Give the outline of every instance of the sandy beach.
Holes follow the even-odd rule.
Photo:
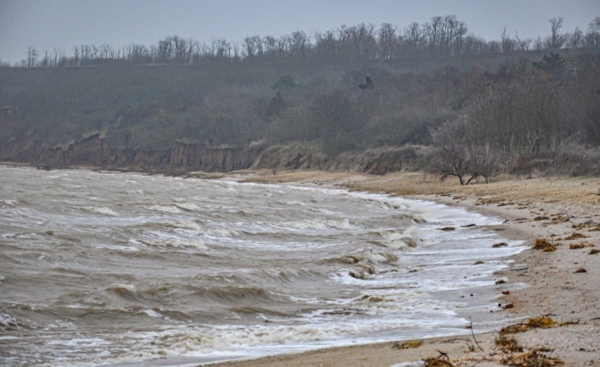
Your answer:
[[[327,366],[331,367],[376,366],[559,366],[600,366],[600,239],[600,178],[535,178],[502,177],[489,184],[479,183],[463,187],[451,179],[443,182],[422,173],[401,173],[382,176],[368,176],[338,173],[294,172],[273,174],[265,171],[253,173],[245,177],[246,181],[269,183],[291,182],[344,187],[353,190],[379,192],[459,206],[471,211],[503,219],[503,224],[485,229],[491,231],[499,231],[504,238],[523,240],[531,248],[513,257],[511,267],[497,274],[497,293],[498,309],[490,312],[489,319],[498,320],[499,315],[509,321],[495,332],[477,333],[477,323],[486,319],[473,319],[473,335],[429,339],[332,348],[296,354],[269,357],[251,360],[214,364],[210,366]],[[524,282],[528,287],[513,287]]]

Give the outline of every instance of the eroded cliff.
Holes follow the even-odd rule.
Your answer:
[[[84,166],[102,169],[123,169],[170,173],[181,173],[193,171],[216,172],[228,172],[250,168],[257,169],[290,170],[306,169],[336,171],[345,170],[381,174],[414,168],[423,153],[420,147],[386,148],[375,149],[357,153],[344,153],[335,158],[325,154],[315,145],[297,143],[288,145],[251,144],[247,146],[237,147],[224,146],[218,147],[211,147],[205,144],[195,144],[178,141],[170,149],[160,150],[150,150],[118,148],[109,145],[101,133],[92,133],[81,140],[50,147],[36,141],[31,135],[19,140],[10,141],[0,147],[0,161],[27,163],[43,168],[59,168],[71,166]]]

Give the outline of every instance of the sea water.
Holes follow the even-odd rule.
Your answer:
[[[186,179],[130,173],[97,172],[82,170],[48,171],[0,166],[0,366],[86,366],[109,365],[134,366],[178,366],[299,351],[333,346],[464,333],[469,322],[460,310],[497,308],[493,294],[476,300],[469,293],[494,288],[494,272],[507,266],[507,257],[522,250],[521,242],[510,242],[482,226],[500,224],[502,220],[429,202],[317,186],[242,184],[235,177],[217,180]],[[491,248],[496,242],[509,242],[507,247]],[[444,227],[455,227],[454,231],[440,231]]]

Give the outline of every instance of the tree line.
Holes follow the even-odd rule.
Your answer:
[[[218,38],[203,42],[174,36],[167,37],[150,46],[134,43],[119,49],[107,44],[74,46],[71,55],[59,48],[43,52],[32,46],[27,48],[26,58],[14,66],[23,67],[53,67],[82,66],[105,63],[122,64],[160,64],[164,63],[197,64],[209,59],[221,59],[240,60],[248,58],[276,59],[293,57],[318,59],[327,58],[347,58],[395,60],[411,58],[422,58],[507,53],[533,51],[554,51],[562,49],[600,49],[600,16],[593,19],[584,30],[577,28],[571,32],[562,32],[564,18],[560,17],[550,19],[550,35],[533,39],[522,39],[517,31],[513,37],[505,28],[501,33],[499,40],[488,41],[469,32],[466,23],[457,19],[454,15],[434,17],[424,24],[412,23],[402,29],[387,22],[378,27],[372,24],[360,24],[353,26],[341,26],[335,29],[310,35],[302,30],[278,37],[269,36],[261,37],[257,35],[245,37],[241,42],[233,42],[223,38]]]

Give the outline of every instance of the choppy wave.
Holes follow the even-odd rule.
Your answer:
[[[82,207],[76,207],[74,208],[79,209],[98,213],[108,215],[114,216],[118,216],[118,214],[111,209],[106,207],[85,206],[84,206],[80,206]]]
[[[321,187],[243,184],[230,180],[195,180],[124,173],[106,174],[83,171],[51,172],[0,167],[0,331],[0,356],[10,355],[8,365],[75,366],[143,362],[147,359],[166,358],[165,364],[188,364],[397,337],[426,336],[464,332],[466,321],[456,316],[456,311],[469,306],[470,299],[459,298],[461,292],[494,286],[493,272],[507,265],[504,258],[521,250],[518,241],[494,250],[490,245],[501,240],[497,234],[461,224],[499,224],[499,220],[431,203]],[[449,233],[436,230],[441,226],[455,226],[457,230]]]

